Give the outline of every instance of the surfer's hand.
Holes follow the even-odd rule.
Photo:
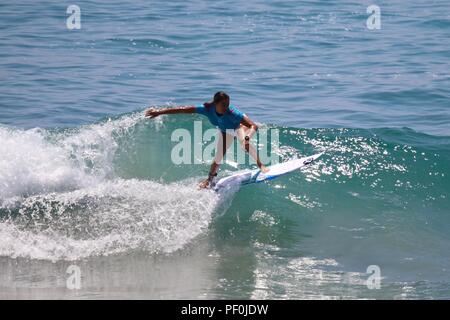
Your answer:
[[[198,185],[200,186],[197,186],[201,189],[205,189],[209,187],[210,183],[209,179],[207,179],[203,181]]]
[[[154,118],[160,115],[160,113],[157,109],[153,108],[151,108],[147,110],[145,114],[145,117]]]

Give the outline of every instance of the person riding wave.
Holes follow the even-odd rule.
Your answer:
[[[213,180],[217,175],[218,168],[232,142],[235,135],[245,150],[255,159],[258,166],[263,174],[269,170],[261,163],[255,147],[250,144],[250,140],[259,128],[248,116],[237,109],[234,105],[230,105],[230,96],[224,92],[218,91],[214,96],[212,101],[196,106],[182,106],[171,108],[165,108],[161,109],[151,108],[146,111],[145,116],[150,118],[154,118],[160,115],[167,114],[178,114],[182,113],[186,114],[195,113],[201,114],[207,117],[211,123],[219,129],[218,143],[215,157],[212,163],[209,173],[208,178],[201,182],[199,186],[202,188],[206,188],[210,186]]]

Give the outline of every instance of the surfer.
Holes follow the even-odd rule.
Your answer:
[[[224,92],[220,91],[215,94],[212,101],[196,106],[182,106],[171,108],[165,108],[161,109],[151,108],[146,111],[145,116],[151,118],[164,114],[197,113],[207,116],[210,122],[219,129],[217,151],[209,172],[208,178],[201,182],[199,188],[208,188],[213,180],[217,175],[217,171],[226,151],[230,146],[235,135],[244,148],[255,160],[262,173],[269,171],[261,161],[254,146],[250,144],[250,139],[259,128],[249,117],[238,110],[235,106],[230,104],[230,97]]]

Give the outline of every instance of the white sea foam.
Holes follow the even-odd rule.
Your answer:
[[[93,176],[86,175],[83,169],[70,160],[70,154],[65,150],[46,141],[46,134],[43,130],[14,131],[0,127],[0,204],[4,201],[11,197],[38,193],[77,187],[88,184],[94,180]]]
[[[0,223],[0,255],[5,256],[55,260],[63,259],[72,260],[98,255],[107,255],[126,252],[133,250],[142,250],[150,253],[161,252],[171,252],[181,248],[206,230],[212,218],[212,214],[218,201],[218,196],[213,192],[198,191],[191,183],[179,184],[162,184],[150,181],[128,180],[116,180],[102,183],[95,186],[63,193],[53,193],[29,197],[20,203],[19,218],[11,219]]]
[[[8,198],[13,197],[66,190],[94,185],[110,175],[113,170],[113,160],[118,146],[116,140],[117,136],[122,135],[129,130],[143,117],[139,114],[122,117],[122,118],[59,133],[51,133],[42,129],[20,130],[0,127],[0,204]]]
[[[50,133],[42,129],[18,130],[0,127],[0,211],[2,215],[0,225],[0,256],[21,257],[54,260],[75,260],[91,256],[116,254],[137,250],[151,253],[170,252],[180,249],[206,230],[218,205],[219,197],[215,192],[199,191],[190,180],[183,183],[165,184],[149,181],[114,177],[114,157],[118,147],[117,138],[131,130],[142,119],[141,115],[132,115],[94,125],[57,133]]]

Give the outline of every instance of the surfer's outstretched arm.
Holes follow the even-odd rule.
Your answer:
[[[145,116],[145,117],[154,118],[160,115],[167,114],[187,114],[196,113],[196,107],[194,106],[177,106],[179,107],[167,108],[161,108],[159,109],[155,108],[151,108],[146,111]]]

